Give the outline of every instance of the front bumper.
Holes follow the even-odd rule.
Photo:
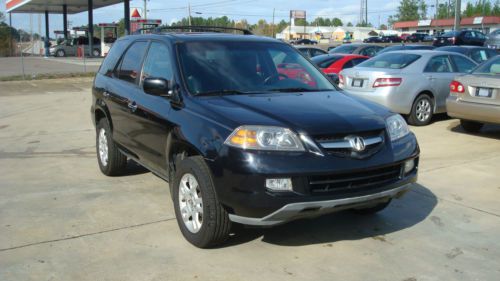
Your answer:
[[[310,217],[343,209],[374,205],[378,202],[385,201],[400,194],[409,188],[417,179],[419,148],[414,135],[410,135],[385,146],[378,152],[365,159],[357,159],[328,154],[321,156],[308,152],[294,154],[251,151],[246,151],[228,147],[222,148],[219,158],[207,162],[211,170],[218,200],[224,206],[232,221],[252,225],[273,225],[304,217]],[[266,178],[291,178],[294,191],[282,192],[271,191],[265,187]],[[403,165],[409,159],[415,159],[415,168],[410,172],[404,174]]]
[[[293,220],[302,218],[319,216],[325,214],[343,210],[375,205],[375,204],[385,202],[390,199],[401,196],[410,189],[411,184],[406,184],[396,188],[372,194],[362,196],[345,198],[323,201],[304,202],[287,204],[278,210],[264,217],[260,218],[245,217],[232,214],[228,214],[231,221],[247,225],[262,226],[269,226],[281,224]]]
[[[483,104],[463,101],[458,99],[454,96],[449,96],[446,102],[447,112],[450,117],[462,119],[487,123],[500,124],[500,106],[491,104]]]

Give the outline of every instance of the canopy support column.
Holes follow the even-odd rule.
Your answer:
[[[124,0],[124,23],[125,35],[130,35],[130,1],[128,0]]]
[[[45,12],[45,38],[44,42],[45,58],[47,58],[50,56],[50,52],[49,47],[50,49],[49,32],[49,13],[47,9]]]
[[[93,8],[94,10],[93,4],[93,0],[88,0],[88,30],[89,50],[90,58],[93,54],[93,48],[94,50],[93,41],[94,34],[93,14]]]
[[[68,30],[67,9],[67,5],[65,4],[63,4],[63,25],[64,39],[67,40],[68,40]]]

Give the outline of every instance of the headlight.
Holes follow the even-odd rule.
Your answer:
[[[244,149],[262,150],[281,151],[305,151],[305,150],[300,140],[296,134],[287,128],[268,126],[239,126],[226,140],[224,144]]]
[[[394,141],[401,138],[405,136],[410,132],[406,122],[402,116],[398,114],[396,114],[391,116],[386,119],[386,124],[387,130],[392,141]]]

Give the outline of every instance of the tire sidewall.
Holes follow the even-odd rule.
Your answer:
[[[425,94],[418,96],[415,100],[412,106],[412,110],[410,114],[410,118],[409,119],[411,124],[417,126],[423,126],[428,125],[431,121],[433,117],[434,111],[434,102],[432,98],[426,94]],[[417,106],[420,101],[426,99],[427,99],[429,103],[431,108],[429,116],[427,120],[425,121],[420,121],[417,117]]]
[[[100,51],[98,49],[94,49],[92,53],[92,56],[97,57],[101,56],[100,55]]]

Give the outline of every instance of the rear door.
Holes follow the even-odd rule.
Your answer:
[[[428,79],[432,89],[435,96],[436,107],[437,111],[441,111],[445,108],[446,100],[449,93],[449,85],[453,79],[455,75],[453,66],[449,56],[447,55],[438,55],[429,59],[428,63],[424,69],[424,76]]]
[[[113,78],[108,85],[108,98],[110,102],[110,109],[113,125],[113,138],[136,157],[139,147],[131,136],[131,132],[135,131],[139,125],[133,122],[132,116],[139,106],[134,102],[141,93],[139,86],[141,68],[143,59],[148,46],[148,41],[134,41],[128,48],[122,57],[118,66],[114,71]]]

